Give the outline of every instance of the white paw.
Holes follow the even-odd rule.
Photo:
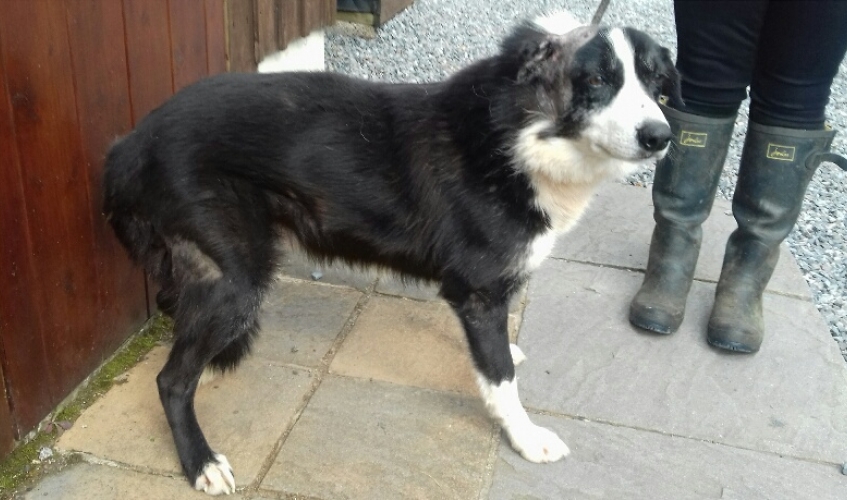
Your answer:
[[[235,483],[232,469],[228,461],[224,455],[220,454],[215,454],[215,461],[209,462],[204,468],[200,475],[195,482],[195,489],[202,491],[210,495],[230,494],[235,491]]]
[[[517,366],[526,361],[527,357],[519,347],[515,344],[510,344],[510,351],[514,366]]]
[[[513,430],[507,431],[512,447],[528,461],[536,463],[544,463],[556,461],[568,455],[570,451],[566,444],[553,432],[545,428],[532,424],[522,426],[521,430]]]

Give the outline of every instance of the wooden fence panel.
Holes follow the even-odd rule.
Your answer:
[[[0,458],[8,451],[11,441],[27,433],[110,354],[147,317],[149,300],[143,273],[129,261],[101,214],[101,180],[104,155],[113,139],[129,131],[138,121],[178,89],[206,75],[228,70],[254,70],[259,53],[281,49],[291,38],[330,22],[334,15],[334,0],[49,0],[0,0]],[[261,19],[261,48],[257,19]]]
[[[200,2],[173,0],[169,2],[169,26],[171,39],[173,86],[174,92],[208,74],[208,66],[206,50],[206,29],[205,4]]]
[[[12,94],[8,87],[9,68],[17,66],[6,64],[7,44],[1,16],[0,18],[0,126],[0,191],[0,270],[0,350],[6,381],[8,405],[26,418],[38,414],[35,409],[49,406],[53,400],[51,387],[46,383],[48,366],[45,346],[41,333],[44,329],[42,315],[38,303],[37,287],[31,286],[38,281],[32,249],[32,239],[28,213],[24,200],[24,185],[17,142],[13,139],[15,135],[15,123],[13,113],[13,102],[27,98],[24,94]],[[14,369],[12,362],[21,367],[29,367],[34,376]]]
[[[276,22],[279,27],[279,37],[277,42],[279,47],[285,47],[292,41],[297,38],[309,34],[302,32],[301,13],[301,0],[282,0],[278,15]]]
[[[224,0],[205,0],[201,2],[150,0],[66,0],[34,1],[0,0],[0,209],[0,369],[7,392],[0,391],[0,457],[8,451],[9,434],[18,439],[33,427],[113,351],[147,317],[148,307],[144,274],[129,261],[101,214],[101,179],[104,156],[110,144],[177,89],[203,76],[227,69]]]
[[[87,373],[96,367],[96,358],[79,355],[90,350],[90,333],[98,329],[97,318],[92,312],[97,310],[97,276],[95,267],[86,264],[92,256],[91,235],[93,231],[88,192],[88,175],[84,168],[73,85],[73,70],[68,42],[66,18],[63,4],[58,2],[13,2],[5,6],[17,22],[4,22],[2,30],[9,92],[13,97],[13,116],[28,219],[31,229],[31,254],[36,265],[36,281],[30,284],[37,290],[35,303],[42,318],[42,342],[46,345],[47,366],[40,370],[14,363],[8,365],[6,376],[11,384],[39,373],[41,386],[49,385],[52,394],[67,394],[80,380],[73,373]],[[41,409],[28,405],[26,396],[16,408],[19,421],[26,427],[34,425],[43,415]]]
[[[168,14],[168,3],[158,0],[123,0],[127,58],[133,125],[173,93],[173,82]]]
[[[229,63],[228,70],[235,72],[247,72],[256,70],[255,46],[256,40],[256,25],[254,5],[254,0],[226,0],[226,11]]]
[[[265,56],[283,49],[295,38],[306,36],[312,31],[334,23],[335,18],[336,0],[227,0],[226,7],[230,61],[229,71],[255,71],[257,65]]]
[[[13,449],[15,441],[15,437],[13,431],[14,427],[14,423],[8,403],[9,400],[6,393],[6,387],[2,369],[2,364],[0,364],[0,457],[3,457]]]
[[[74,84],[83,162],[88,173],[89,208],[93,221],[93,246],[91,258],[98,277],[98,308],[94,314],[98,317],[99,334],[90,336],[90,350],[109,353],[115,350],[125,338],[128,324],[138,324],[145,319],[147,312],[143,273],[134,266],[105,223],[101,209],[102,189],[101,183],[104,154],[115,138],[128,132],[132,126],[126,56],[126,49],[123,38],[123,12],[120,2],[103,2],[99,0],[67,0],[66,6],[68,33],[74,71]],[[96,58],[90,57],[92,47],[101,47]]]
[[[278,45],[278,25],[279,13],[281,9],[281,2],[278,0],[255,0],[255,4],[256,14],[255,13],[257,54],[261,57],[262,54],[269,54],[277,50]]]
[[[206,36],[207,62],[208,74],[212,75],[225,72],[227,71],[227,53],[225,13],[225,9],[224,0],[205,0]]]

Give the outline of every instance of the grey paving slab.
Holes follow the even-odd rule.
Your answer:
[[[276,461],[261,484],[261,489],[328,500],[339,499],[470,499],[478,497],[487,463],[493,428],[479,399],[475,398],[379,382],[330,376],[323,381],[285,442]]]
[[[207,494],[194,490],[185,479],[147,474],[104,465],[93,465],[82,463],[66,469],[43,480],[32,490],[23,496],[23,500],[113,500],[117,499],[128,500],[172,499],[177,500],[201,500],[210,498]],[[256,498],[248,494],[237,493],[227,497],[235,500]]]
[[[411,299],[429,301],[444,301],[438,294],[438,287],[436,284],[419,282],[405,282],[396,276],[388,275],[380,277],[374,290],[380,294],[411,298]],[[522,311],[527,289],[525,285],[514,297],[510,305],[510,314],[516,315],[520,315]]]
[[[615,183],[607,183],[599,190],[579,224],[570,232],[560,238],[551,255],[555,257],[585,262],[636,269],[646,269],[651,235],[654,227],[651,189]],[[731,204],[727,201],[718,199],[715,203],[710,216],[703,226],[703,241],[695,275],[697,280],[717,281],[721,269],[726,241],[729,235],[737,226],[731,214]],[[811,298],[811,292],[785,243],[781,247],[780,259],[767,289],[777,292]]]
[[[835,463],[842,463],[847,457],[847,371],[823,320],[810,302],[775,294],[765,294],[766,337],[760,353],[753,355],[733,354],[709,347],[705,341],[705,330],[712,301],[714,284],[694,283],[685,320],[677,333],[665,336],[637,332],[627,321],[628,302],[641,282],[639,273],[559,261],[548,261],[532,281],[519,343],[529,358],[518,370],[524,403],[535,408],[684,436],[690,436],[751,449]]]
[[[234,469],[237,486],[245,486],[255,480],[264,462],[287,427],[310,387],[314,376],[309,370],[280,366],[259,358],[248,357],[236,372],[200,386],[195,399],[195,406],[198,419],[212,448],[226,456]],[[84,412],[56,444],[60,450],[84,452],[100,458],[146,469],[178,475],[181,471],[173,442],[157,393],[155,376],[164,364],[169,349],[161,347],[155,349],[140,363],[130,371],[126,382],[113,388]]]
[[[365,270],[353,269],[340,263],[328,264],[317,263],[307,257],[305,253],[297,250],[284,251],[279,263],[279,275],[305,280],[338,285],[364,290],[370,286],[376,279],[376,273]],[[316,280],[313,273],[320,272],[320,278]]]
[[[833,465],[811,462],[630,428],[535,414],[532,419],[556,432],[565,439],[573,453],[563,461],[542,465],[529,463],[514,452],[508,445],[501,443],[489,494],[490,500],[535,499],[616,499],[680,500],[684,499],[761,500],[842,500],[847,487],[847,478]]]
[[[359,291],[339,287],[323,286],[310,283],[283,280],[276,282],[268,294],[262,310],[260,335],[254,346],[254,354],[259,357],[279,362],[313,367],[318,365],[342,329],[362,295]]]

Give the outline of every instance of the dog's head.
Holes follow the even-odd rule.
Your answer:
[[[523,99],[521,104],[527,112],[515,146],[515,153],[526,166],[563,180],[579,181],[621,172],[599,172],[590,169],[595,168],[625,171],[641,162],[661,158],[665,153],[671,137],[671,130],[658,105],[660,95],[679,97],[679,78],[668,49],[659,45],[646,34],[631,28],[612,28],[596,26],[582,26],[566,16],[559,14],[523,24],[504,42],[503,54],[518,59],[515,85],[524,89],[529,99]],[[586,172],[574,171],[574,164],[586,164]]]

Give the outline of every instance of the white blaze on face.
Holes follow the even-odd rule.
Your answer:
[[[603,149],[616,157],[635,161],[646,158],[646,154],[640,147],[637,137],[637,131],[643,124],[653,121],[667,123],[658,105],[636,75],[634,50],[621,29],[611,29],[607,36],[607,40],[622,65],[623,84],[611,103],[592,117],[588,126],[583,135],[595,149]]]

